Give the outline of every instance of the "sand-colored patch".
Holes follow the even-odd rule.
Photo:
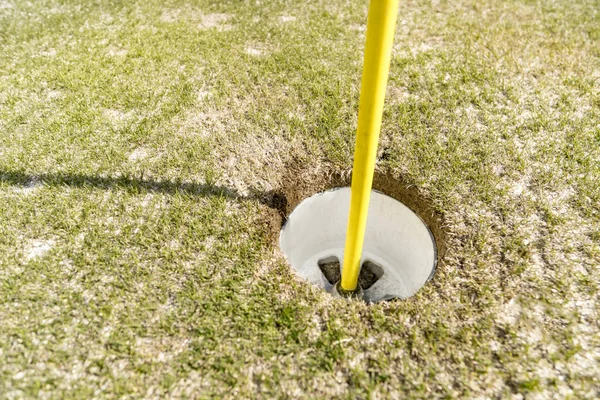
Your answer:
[[[201,103],[211,98],[212,96],[212,94],[210,90],[203,88],[197,92],[197,96],[196,98],[199,103]]]
[[[180,13],[181,15],[181,10],[173,9],[167,9],[163,10],[161,15],[159,18],[160,22],[171,23],[176,22],[179,18]]]
[[[185,113],[176,123],[178,127],[177,134],[181,136],[196,136],[202,138],[206,138],[219,136],[225,133],[226,124],[230,117],[227,113],[208,109],[200,110],[196,108]],[[202,95],[208,97],[207,95]]]
[[[31,179],[26,183],[22,186],[13,188],[13,192],[15,193],[23,195],[31,195],[38,191],[42,186],[43,188],[43,183],[36,177],[34,177]]]
[[[248,45],[250,46],[246,46],[245,50],[246,54],[256,57],[258,57],[263,56],[265,52],[263,48],[259,46],[253,45]]]
[[[296,21],[297,18],[295,16],[283,15],[278,18],[281,23],[287,23]]]
[[[63,95],[61,91],[57,90],[49,90],[46,94],[48,99],[52,100],[61,98]]]
[[[216,28],[220,30],[231,30],[232,26],[224,23],[228,21],[233,17],[229,14],[219,13],[215,13],[213,14],[209,14],[201,16],[201,21],[198,26],[201,29],[207,29]]]
[[[366,31],[366,25],[362,24],[354,24],[350,26],[350,28],[351,30],[356,31],[361,33],[365,33]]]
[[[233,27],[226,23],[231,20],[233,16],[231,14],[221,13],[216,13],[204,14],[200,11],[195,9],[164,9],[159,19],[161,22],[170,23],[185,22],[198,24],[196,26],[201,30],[216,29],[222,31],[229,30]]]
[[[102,116],[110,125],[114,129],[118,129],[122,128],[135,121],[136,113],[133,111],[124,112],[120,110],[110,109],[106,109],[102,111]]]
[[[130,162],[134,162],[139,161],[144,159],[148,156],[148,152],[143,148],[137,148],[129,155],[128,159]]]
[[[55,49],[53,48],[49,48],[51,49],[44,50],[39,52],[39,56],[46,57],[55,57],[57,53]]]
[[[124,48],[114,46],[110,46],[107,50],[107,55],[108,55],[112,57],[123,57],[127,55],[128,54],[128,50]]]
[[[33,240],[28,243],[25,249],[24,253],[26,262],[28,261],[42,257],[55,246],[56,243],[55,240],[49,239],[51,240]]]
[[[505,304],[497,315],[497,319],[499,323],[510,325],[515,325],[517,322],[521,312],[521,307],[516,299],[512,299],[507,303]]]

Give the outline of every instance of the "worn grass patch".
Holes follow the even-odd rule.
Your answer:
[[[448,248],[435,278],[411,299],[373,305],[335,300],[295,278],[271,240],[273,226],[263,219],[292,166],[301,171],[348,171],[351,167],[367,6],[367,1],[205,1],[83,2],[0,0],[0,373],[0,397],[5,398],[455,398],[596,398],[600,396],[600,127],[600,3],[596,0],[560,1],[493,0],[452,2],[411,0],[401,4],[384,118],[379,166],[417,191],[443,220]]]

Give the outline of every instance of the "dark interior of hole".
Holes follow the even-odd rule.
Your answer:
[[[318,261],[318,265],[321,271],[329,283],[333,285],[337,283],[341,278],[341,272],[340,263],[337,257],[333,256],[324,258]]]
[[[362,266],[360,271],[359,278],[359,282],[360,286],[364,289],[368,289],[383,276],[384,270],[378,265],[370,261],[365,261]]]
[[[378,265],[370,261],[365,261],[362,266],[359,275],[359,285],[364,289],[368,289],[383,276],[384,270]],[[340,262],[336,256],[329,256],[318,261],[318,265],[321,271],[329,283],[333,285],[337,283],[341,278],[341,273]]]

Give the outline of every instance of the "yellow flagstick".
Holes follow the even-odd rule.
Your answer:
[[[355,291],[357,287],[364,239],[378,143],[381,125],[384,100],[396,23],[399,0],[371,0],[369,10],[366,34],[366,39],[357,131],[351,189],[351,199],[341,281],[341,290],[349,292]]]

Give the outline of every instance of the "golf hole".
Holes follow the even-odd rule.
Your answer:
[[[372,303],[397,298],[406,298],[412,296],[432,278],[444,249],[444,236],[441,219],[412,188],[386,174],[377,173],[374,180],[374,188],[372,192],[362,257],[359,283],[364,293],[364,301]],[[279,234],[279,245],[291,267],[301,278],[329,292],[341,277],[350,198],[350,187],[329,188],[300,200],[297,192],[302,190],[302,183],[280,196],[286,200],[287,217]],[[328,177],[330,184],[350,183],[341,175]],[[291,206],[288,199],[297,201]],[[321,178],[321,186],[328,186]],[[421,211],[418,215],[414,209]]]

